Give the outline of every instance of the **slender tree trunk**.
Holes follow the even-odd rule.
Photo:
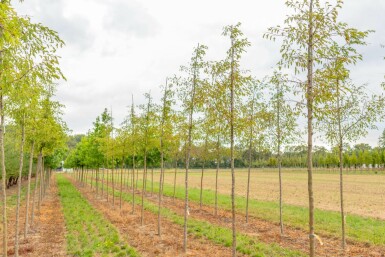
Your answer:
[[[44,178],[44,169],[45,171],[44,162],[44,156],[42,156],[41,167],[40,174],[39,172],[40,176],[40,180],[39,195],[38,208],[38,212],[40,215],[41,203],[43,199],[43,191],[44,181],[45,183]]]
[[[115,205],[115,182],[114,173],[115,169],[114,160],[112,157],[112,165],[111,176],[112,192],[112,201],[114,207]]]
[[[166,79],[166,83],[164,91],[162,114],[161,127],[160,147],[161,153],[161,161],[159,185],[158,206],[158,235],[161,236],[161,213],[162,201],[163,191],[164,171],[164,125],[166,118],[166,113],[167,93],[167,77]]]
[[[200,210],[202,207],[202,203],[203,199],[202,194],[203,196],[203,184],[204,170],[205,162],[203,161],[201,172],[200,188]]]
[[[25,120],[25,115],[24,113],[23,122],[21,126],[22,130],[21,141],[20,150],[19,169],[18,190],[17,196],[16,217],[16,223],[15,228],[16,226],[15,237],[15,256],[19,256],[19,215],[20,211],[21,191],[21,182],[23,166],[24,156],[25,133],[25,124],[24,126]]]
[[[307,80],[307,87],[306,98],[308,126],[308,145],[307,158],[308,180],[309,211],[309,248],[309,253],[310,257],[315,257],[315,245],[314,222],[314,207],[313,184],[312,159],[313,137],[313,73],[313,35],[314,31],[313,24],[313,0],[310,0],[309,5],[309,14],[308,37],[308,49]]]
[[[41,171],[42,169],[42,150],[41,148],[38,157],[38,159],[35,177],[36,175],[35,182],[34,192],[32,205],[31,220],[31,227],[33,224],[35,212],[35,205],[37,200],[38,195],[37,194],[38,192],[39,182],[42,183],[39,180]]]
[[[120,204],[120,209],[122,209],[122,199],[123,183],[123,178],[124,162],[124,157],[122,159],[121,173],[120,180],[120,201],[119,206]],[[124,156],[124,152],[123,155]]]
[[[249,200],[250,184],[251,166],[252,161],[251,158],[252,145],[253,135],[253,129],[254,111],[254,106],[255,94],[253,94],[251,110],[250,121],[250,127],[249,144],[249,148],[248,173],[247,188],[246,207],[246,223],[248,223],[249,211]]]
[[[106,176],[106,192],[107,202],[109,202],[109,191],[108,193],[109,185],[109,168],[108,161],[107,159],[107,163]]]
[[[0,126],[0,138],[1,158],[2,180],[2,188],[3,208],[2,212],[3,216],[3,256],[7,257],[7,248],[8,250],[7,241],[8,232],[7,227],[7,205],[6,198],[7,200],[6,193],[6,181],[7,177],[6,174],[5,159],[4,140],[5,132],[4,134],[5,122],[3,102],[4,101],[3,92],[1,92],[0,97],[0,115],[1,119]]]
[[[220,152],[219,154],[220,148],[220,138],[218,133],[217,142],[217,164],[216,168],[215,185],[215,216],[217,216],[218,204],[218,179],[220,163]]]
[[[96,171],[95,169],[96,175],[96,186],[95,184],[96,190],[96,194],[98,197],[99,189],[99,167],[97,167]]]
[[[140,169],[136,168],[136,186],[135,186],[137,190],[138,186],[138,181],[139,175],[138,170]]]
[[[134,185],[135,179],[135,155],[133,155],[133,159],[132,162],[133,160],[132,175],[132,214],[134,214],[135,210],[135,183]]]
[[[154,169],[152,166],[151,171],[151,197],[153,195],[153,191],[154,179]]]
[[[101,189],[101,195],[103,199],[104,185],[104,180],[105,170],[104,166],[102,170],[102,174]]]
[[[183,243],[184,251],[186,254],[187,250],[187,225],[189,212],[188,187],[188,182],[189,168],[192,140],[193,118],[193,117],[195,101],[196,87],[197,79],[197,69],[196,64],[194,65],[192,91],[191,98],[191,102],[189,108],[188,139],[187,146],[186,159],[185,182],[185,198],[184,221],[184,238]],[[196,53],[195,59],[195,63],[197,61],[198,53]],[[199,45],[198,43],[198,47],[199,49]]]
[[[164,167],[164,161],[163,142],[163,135],[161,138],[161,166],[159,183],[159,187],[158,204],[158,235],[161,236],[161,211],[162,203],[163,189],[163,185]],[[163,131],[162,132],[163,134]]]
[[[32,141],[31,146],[29,161],[28,183],[27,187],[26,200],[26,213],[25,218],[24,235],[24,239],[28,238],[27,237],[28,232],[29,206],[30,197],[31,181],[32,177],[33,161],[34,149],[35,141]]]
[[[145,149],[144,156],[144,163],[143,180],[142,187],[141,204],[141,224],[143,227],[144,223],[144,196],[146,188],[146,184],[145,182],[146,178],[147,160],[147,153]]]
[[[174,181],[173,196],[173,201],[175,201],[176,187],[177,170],[177,159],[176,157],[175,164],[174,177]]]
[[[344,251],[346,247],[345,226],[345,216],[344,207],[343,186],[343,138],[341,124],[341,113],[339,84],[339,80],[337,78],[337,115],[338,123],[339,155],[339,164],[340,186],[340,203],[341,219],[342,241],[342,247]]]
[[[230,108],[230,148],[231,170],[232,183],[231,188],[231,195],[232,217],[232,256],[235,257],[236,255],[236,227],[235,222],[236,224],[235,207],[235,180],[234,157],[234,96],[235,86],[234,79],[235,81],[234,74],[234,50],[233,48],[234,44],[234,40],[232,37],[231,42],[231,65],[230,98],[231,105]]]
[[[248,172],[247,188],[246,205],[246,223],[248,223],[249,211],[249,199],[250,185],[251,167],[251,162],[252,162],[251,158],[252,140],[252,127],[250,133],[251,131],[249,142],[249,149]]]
[[[278,162],[279,180],[279,191],[280,197],[279,195],[280,220],[280,229],[281,237],[284,233],[283,220],[283,197],[282,178],[282,158],[280,150],[281,147],[279,142],[278,147]]]
[[[283,102],[282,95],[280,86],[278,83],[277,88],[277,95],[280,99],[277,99],[277,129],[276,133],[277,137],[277,145],[278,163],[279,183],[279,202],[280,222],[280,231],[281,237],[284,233],[283,220],[283,207],[282,203],[283,199],[282,200],[283,195],[282,180],[282,172],[281,168],[282,164],[281,145],[281,123],[280,125],[281,119],[280,120],[281,110],[281,99]]]

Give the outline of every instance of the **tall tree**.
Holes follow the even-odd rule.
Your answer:
[[[172,140],[172,116],[171,118],[172,113],[173,95],[172,86],[168,82],[168,78],[166,78],[166,82],[163,91],[162,105],[161,110],[160,141],[161,162],[160,164],[161,166],[159,182],[158,205],[158,235],[161,236],[161,218],[162,198],[163,194],[164,172],[164,163],[165,155],[170,152],[170,140]]]
[[[280,230],[281,235],[284,235],[283,222],[283,202],[282,173],[282,150],[284,146],[293,142],[296,138],[296,126],[297,114],[292,106],[288,103],[288,99],[284,99],[291,93],[291,88],[288,82],[288,77],[276,72],[271,78],[269,82],[270,88],[269,110],[270,118],[270,136],[271,144],[274,148],[273,151],[276,151],[278,163],[279,183],[279,196]]]
[[[191,61],[187,67],[181,67],[181,71],[186,72],[186,77],[177,83],[180,88],[179,92],[179,96],[182,101],[182,104],[184,112],[187,116],[187,139],[186,143],[185,164],[185,198],[184,221],[184,241],[183,239],[184,252],[187,252],[187,224],[189,212],[188,199],[188,181],[190,158],[192,143],[192,136],[194,125],[193,115],[199,108],[200,99],[199,92],[202,87],[203,83],[200,77],[200,73],[206,64],[203,60],[207,47],[199,44],[193,51],[193,55]]]
[[[234,153],[235,139],[235,130],[238,113],[235,107],[237,98],[245,94],[247,90],[246,83],[251,77],[244,77],[240,68],[240,62],[242,54],[250,44],[250,43],[247,39],[243,37],[243,33],[240,29],[240,23],[234,25],[226,26],[223,31],[223,35],[229,37],[231,42],[230,48],[227,52],[227,56],[226,60],[229,64],[229,72],[228,89],[230,93],[230,100],[229,98],[230,106],[229,112],[230,134],[230,158],[231,168],[232,184],[231,188],[232,214],[232,255],[236,256],[236,231],[235,208],[235,172],[234,161],[235,157]]]
[[[373,95],[369,97],[366,86],[357,86],[352,83],[349,78],[349,72],[345,67],[345,63],[349,62],[352,58],[356,58],[356,55],[352,57],[348,55],[349,51],[344,51],[345,47],[338,47],[336,44],[333,48],[335,51],[335,57],[332,62],[326,65],[325,69],[317,75],[319,75],[318,82],[324,84],[324,88],[329,88],[330,93],[330,97],[316,106],[318,119],[317,125],[324,131],[327,141],[332,145],[337,145],[338,151],[338,161],[340,180],[340,202],[342,245],[342,249],[346,248],[345,218],[343,188],[344,145],[361,137],[366,135],[369,128],[375,128],[374,123],[378,121],[384,110],[384,100],[383,96]],[[359,43],[366,34],[355,34],[354,41]],[[340,57],[341,53],[346,55]]]
[[[313,144],[314,102],[319,98],[324,97],[322,86],[314,83],[314,75],[318,70],[322,69],[322,64],[327,63],[331,55],[330,50],[335,42],[344,41],[348,42],[358,31],[344,23],[338,21],[339,10],[342,8],[343,0],[333,0],[333,4],[319,0],[305,0],[301,1],[293,0],[286,0],[285,5],[293,11],[285,20],[285,25],[270,28],[264,36],[270,39],[275,39],[279,37],[283,39],[280,51],[282,56],[279,67],[293,67],[296,75],[301,74],[306,77],[306,82],[300,79],[298,85],[303,94],[302,95],[306,105],[307,131],[307,158],[308,180],[309,216],[309,253],[311,257],[315,256],[314,206],[313,185]]]

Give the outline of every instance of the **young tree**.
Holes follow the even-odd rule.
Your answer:
[[[328,2],[323,3],[319,0],[287,0],[284,4],[294,12],[286,17],[284,26],[280,26],[269,28],[268,32],[263,36],[271,39],[282,38],[281,52],[282,58],[278,65],[281,67],[294,67],[295,74],[299,74],[306,75],[306,82],[299,81],[298,85],[303,94],[302,95],[305,100],[306,108],[308,144],[307,153],[309,216],[309,253],[311,257],[315,256],[314,210],[313,181],[313,160],[312,156],[313,148],[313,138],[314,102],[319,98],[324,97],[322,86],[314,83],[314,74],[320,69],[322,69],[322,64],[327,63],[331,55],[330,50],[335,42],[343,41],[347,42],[354,38],[358,31],[353,28],[349,28],[347,24],[337,21],[339,12],[342,7],[343,1],[339,0],[333,1],[335,5]]]
[[[214,210],[214,214],[217,215],[218,205],[218,185],[219,169],[221,160],[221,156],[223,155],[221,146],[229,141],[227,139],[224,132],[228,130],[228,123],[222,118],[223,112],[227,107],[227,86],[228,77],[226,72],[228,69],[228,63],[225,61],[219,61],[217,62],[213,62],[208,65],[206,72],[209,76],[209,81],[206,85],[205,91],[207,96],[207,100],[205,101],[206,119],[208,124],[213,124],[212,128],[212,132],[215,142],[216,167],[215,184],[215,193]]]
[[[355,86],[349,79],[349,72],[343,65],[350,58],[346,56],[342,58],[335,58],[322,72],[319,83],[326,83],[325,87],[329,87],[331,95],[327,100],[317,106],[318,112],[318,124],[320,129],[324,131],[328,143],[338,146],[338,161],[340,181],[340,203],[342,242],[342,249],[346,248],[345,218],[343,188],[344,144],[354,141],[367,134],[367,130],[376,128],[374,124],[382,115],[384,108],[384,100],[383,96],[373,95],[369,97],[366,86]],[[335,47],[336,54],[343,52],[341,48]]]
[[[202,79],[200,77],[200,73],[206,64],[203,60],[207,47],[203,45],[198,44],[197,48],[194,48],[193,55],[191,61],[187,67],[181,67],[181,71],[186,72],[186,77],[177,83],[180,88],[179,92],[179,96],[182,101],[183,109],[188,118],[187,131],[187,136],[185,162],[185,199],[184,222],[184,241],[183,239],[184,252],[187,252],[187,224],[189,208],[188,205],[188,179],[190,158],[192,143],[192,136],[194,124],[193,116],[194,114],[200,106],[200,101],[199,93],[203,83]]]
[[[262,100],[262,86],[261,82],[253,78],[248,84],[249,90],[250,93],[246,103],[243,107],[243,124],[242,129],[241,135],[242,134],[241,140],[243,144],[248,145],[247,155],[248,163],[248,174],[247,178],[246,199],[246,213],[245,217],[246,223],[248,223],[249,211],[249,201],[250,185],[251,177],[252,155],[254,149],[257,144],[262,144],[265,139],[265,132],[267,125],[267,116],[266,107]]]
[[[283,207],[282,198],[283,194],[282,189],[282,173],[281,169],[282,165],[282,147],[293,142],[296,137],[296,126],[297,114],[285,98],[291,92],[291,88],[288,84],[288,80],[286,76],[275,72],[269,81],[270,89],[269,109],[270,119],[269,125],[270,129],[270,136],[271,144],[274,148],[277,154],[279,178],[279,202],[280,224],[280,232],[282,236],[284,234],[283,225]]]
[[[172,112],[173,96],[172,85],[168,84],[168,80],[166,77],[166,82],[163,90],[163,94],[161,112],[161,120],[160,131],[161,129],[160,138],[161,167],[160,174],[159,182],[158,205],[158,235],[161,236],[161,218],[162,198],[163,194],[164,172],[164,161],[165,155],[170,152],[170,145],[172,138],[172,130],[173,126],[172,121]]]
[[[236,100],[247,92],[246,84],[250,79],[250,77],[244,77],[240,68],[240,62],[242,54],[249,45],[250,47],[250,43],[245,37],[244,39],[243,34],[239,28],[241,24],[239,23],[235,25],[226,26],[223,31],[223,36],[229,36],[231,42],[231,46],[227,52],[226,62],[228,62],[229,72],[228,85],[228,89],[230,92],[230,100],[229,98],[230,106],[229,116],[230,130],[230,157],[232,181],[231,191],[232,207],[232,255],[236,256],[236,231],[235,222],[236,224],[235,215],[235,172],[234,161],[235,157],[234,153],[235,133],[236,122],[239,115],[235,108]]]
[[[142,197],[141,212],[141,225],[145,224],[144,223],[144,195],[146,190],[147,172],[147,162],[149,150],[153,148],[156,143],[157,122],[158,118],[156,117],[155,108],[154,104],[152,102],[152,98],[149,92],[144,96],[147,100],[147,104],[140,107],[143,111],[142,115],[139,120],[139,125],[141,129],[140,140],[141,149],[143,154],[143,164],[144,166],[142,184],[142,194],[141,199]]]

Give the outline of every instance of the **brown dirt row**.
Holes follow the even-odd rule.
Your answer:
[[[82,194],[91,204],[95,208],[103,214],[118,230],[123,239],[127,241],[129,245],[136,248],[143,256],[215,256],[221,257],[224,256],[231,256],[231,249],[211,242],[207,240],[190,236],[188,240],[188,250],[187,254],[183,254],[183,228],[167,220],[162,219],[162,227],[163,229],[161,237],[157,233],[157,215],[148,211],[144,212],[144,226],[140,226],[140,206],[136,205],[134,214],[132,214],[132,205],[126,202],[123,203],[121,211],[119,207],[119,199],[116,199],[115,207],[112,206],[112,203],[95,196],[95,192],[91,191],[89,187],[82,187],[77,183],[70,179],[77,187]]]
[[[285,248],[300,250],[304,252],[308,252],[308,235],[307,231],[287,226],[285,228],[285,235],[281,238],[280,233],[279,224],[274,223],[249,216],[249,222],[245,224],[245,218],[244,214],[236,213],[237,227],[237,231],[256,238],[265,243],[276,243]],[[321,235],[321,239],[324,245],[317,244],[316,250],[317,256],[325,256],[330,257],[334,256],[379,257],[385,257],[385,247],[375,246],[367,244],[349,241],[347,249],[344,254],[341,250],[341,242],[339,238]],[[200,220],[204,220],[216,225],[224,227],[231,228],[231,211],[222,210],[218,209],[218,216],[214,216],[214,208],[210,206],[202,206],[201,210],[199,204],[190,201],[189,204],[191,218]],[[183,215],[184,205],[184,201],[179,199],[174,200],[169,197],[164,197],[163,206],[172,210],[180,215]],[[157,196],[150,197],[146,198],[157,203]]]
[[[41,205],[40,213],[35,212],[35,218],[33,227],[30,227],[27,239],[24,239],[24,228],[26,211],[25,210],[25,201],[21,203],[20,216],[20,233],[19,256],[30,256],[34,257],[49,256],[66,256],[65,245],[65,227],[63,214],[55,178],[52,178],[51,185]],[[14,255],[15,226],[16,218],[16,209],[14,208],[9,211],[8,224],[8,256]],[[32,198],[30,205],[32,209]]]

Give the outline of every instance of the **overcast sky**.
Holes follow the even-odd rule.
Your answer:
[[[178,73],[179,67],[189,61],[193,47],[200,43],[208,46],[207,60],[222,60],[229,45],[228,39],[220,35],[224,26],[241,22],[243,31],[252,44],[243,60],[243,68],[250,70],[256,77],[261,78],[271,73],[273,67],[279,59],[279,44],[261,38],[268,27],[282,24],[287,10],[283,0],[265,0],[261,1],[251,0],[142,0],[138,1],[128,0],[28,0],[21,3],[14,3],[19,14],[28,15],[36,22],[40,22],[58,32],[67,45],[60,51],[62,69],[67,79],[59,85],[56,98],[66,106],[64,118],[73,133],[85,133],[92,127],[92,123],[105,107],[113,109],[113,115],[116,123],[120,123],[126,114],[131,101],[131,94],[134,94],[135,104],[144,103],[143,93],[151,91],[155,99],[159,99],[159,85],[163,84],[166,77]],[[367,39],[368,45],[360,50],[364,57],[364,61],[358,64],[352,71],[352,78],[358,83],[368,83],[372,92],[380,92],[379,85],[385,75],[385,49],[380,48],[380,44],[385,44],[385,0],[346,0],[340,18],[351,26],[362,30],[371,29],[376,31]],[[384,128],[384,123],[379,123],[379,131],[371,131],[368,136],[360,141],[376,145],[380,133]]]

